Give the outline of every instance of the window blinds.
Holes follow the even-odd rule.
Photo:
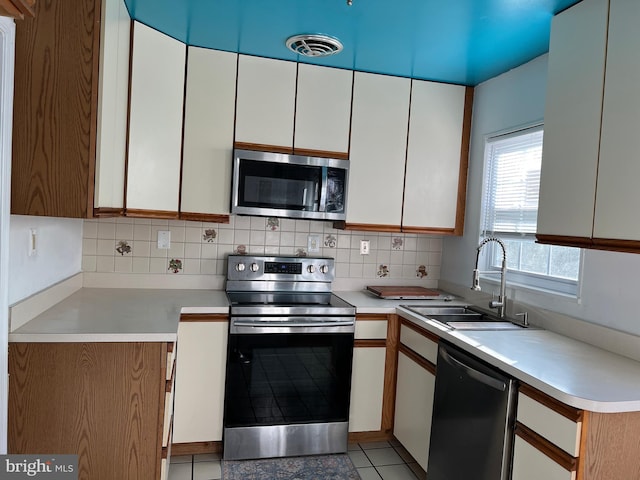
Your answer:
[[[485,206],[483,231],[487,234],[515,233],[527,236],[534,235],[536,231],[543,135],[542,126],[511,134],[492,138],[487,141],[487,174],[484,206]]]

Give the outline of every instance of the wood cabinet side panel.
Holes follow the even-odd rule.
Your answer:
[[[125,478],[156,479],[160,464],[157,444],[161,431],[158,427],[159,402],[164,395],[163,365],[167,351],[162,343],[15,343],[10,345],[9,372],[8,449],[10,453],[54,453],[79,455],[78,478],[104,479]]]
[[[11,204],[11,214],[22,214],[83,218],[90,214],[88,206],[93,203],[93,171],[95,163],[97,91],[98,79],[98,56],[101,2],[97,0],[72,0],[61,2],[36,2],[36,16],[16,23],[16,37]]]
[[[615,480],[640,478],[640,426],[640,412],[608,414],[590,412],[585,441],[580,457],[581,480]]]

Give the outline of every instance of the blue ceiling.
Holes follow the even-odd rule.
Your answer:
[[[551,17],[556,13],[578,2],[573,0],[354,0],[351,7],[343,0],[124,0],[132,18],[191,45],[280,59],[291,60],[356,70],[468,85],[473,86],[530,60],[548,50]],[[337,55],[316,59],[297,55],[286,48],[285,41],[289,36],[303,33],[323,33],[339,38],[345,49]]]

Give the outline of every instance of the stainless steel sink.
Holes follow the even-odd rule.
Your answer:
[[[447,325],[456,330],[517,330],[525,328],[524,326],[507,321],[482,320],[480,321],[455,321],[445,322]]]
[[[457,306],[449,306],[443,307],[403,305],[400,306],[428,319],[437,321],[455,330],[515,330],[527,327],[512,322],[507,319],[502,319],[474,309],[473,307]]]

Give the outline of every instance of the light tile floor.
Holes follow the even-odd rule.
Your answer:
[[[348,453],[362,480],[426,480],[426,474],[405,449],[397,441],[393,440],[389,442],[374,442],[355,444],[349,444]],[[182,456],[172,456],[169,472],[169,480],[221,480],[221,454],[208,454],[206,455]]]

